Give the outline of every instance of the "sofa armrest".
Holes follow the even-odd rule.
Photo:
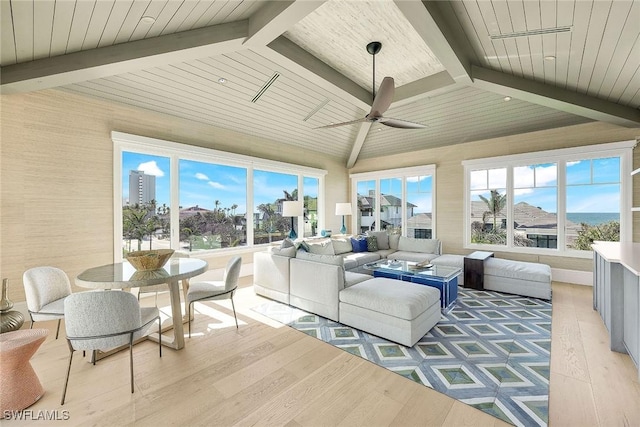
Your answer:
[[[255,252],[253,260],[254,275],[253,278],[255,292],[260,295],[289,304],[290,263],[292,258],[273,254],[268,252]]]
[[[333,320],[338,321],[339,292],[344,288],[344,267],[295,258],[290,261],[290,304],[297,307]]]

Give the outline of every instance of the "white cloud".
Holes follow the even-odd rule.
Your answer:
[[[196,173],[195,176],[195,178],[199,180],[203,180],[207,181],[209,180],[208,176],[202,173]]]
[[[145,174],[149,175],[153,175],[158,177],[162,177],[164,176],[164,172],[159,168],[156,162],[157,161],[150,161],[148,162],[140,163],[137,168],[137,170],[142,170]]]
[[[219,189],[224,189],[227,188],[223,185],[217,182],[212,181],[208,181],[208,185],[214,188]]]

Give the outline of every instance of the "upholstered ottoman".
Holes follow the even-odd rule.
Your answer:
[[[436,288],[387,278],[373,278],[346,288],[339,293],[339,322],[392,341],[411,347],[439,322],[441,317],[440,310],[440,292]]]
[[[484,268],[484,289],[549,300],[551,299],[551,267],[545,264],[534,263],[494,258],[489,258],[485,261]]]

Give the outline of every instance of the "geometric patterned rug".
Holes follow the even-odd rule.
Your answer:
[[[268,302],[252,309],[257,312],[372,362],[514,425],[521,426],[546,426],[548,422],[548,398],[551,340],[551,302],[543,300],[488,291],[471,290],[459,287],[457,303],[449,313],[443,314],[440,322],[415,345],[410,348],[275,301]]]

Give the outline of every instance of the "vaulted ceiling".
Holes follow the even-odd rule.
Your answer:
[[[0,0],[0,82],[2,95],[54,88],[152,110],[328,154],[343,159],[349,168],[361,159],[599,120],[629,127],[640,127],[640,0],[553,0],[371,1],[128,0]],[[322,130],[317,127],[364,118],[373,100],[373,58],[364,48],[370,41],[381,41],[382,49],[375,57],[375,86],[386,76],[394,76],[396,89],[392,105],[384,115],[427,125],[424,129],[395,129],[372,121]]]

